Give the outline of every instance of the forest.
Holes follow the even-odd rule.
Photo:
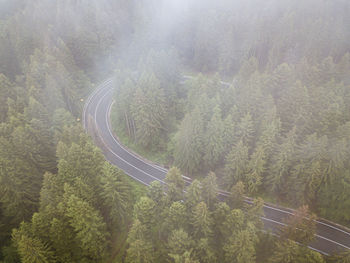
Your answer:
[[[1,0],[0,8],[0,262],[8,263],[55,262],[163,262],[186,263],[196,262],[343,263],[350,261],[350,251],[333,255],[324,255],[307,247],[316,238],[315,219],[320,216],[350,228],[350,2],[346,0],[275,0],[219,1],[201,0],[78,0]],[[114,103],[111,116],[114,130],[125,145],[144,156],[169,168],[165,186],[155,182],[148,188],[130,179],[124,172],[107,162],[92,138],[83,130],[81,116],[85,101],[91,92],[107,77],[113,77]],[[263,200],[296,209],[275,235],[262,229]],[[230,192],[230,197],[223,201],[217,195],[218,188]],[[250,206],[244,202],[245,195],[254,198]],[[192,178],[191,185],[184,182],[182,174]]]

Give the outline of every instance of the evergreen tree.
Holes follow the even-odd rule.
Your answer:
[[[178,201],[172,203],[167,213],[167,215],[165,221],[166,229],[167,227],[169,233],[174,230],[179,229],[184,229],[188,220],[187,219],[188,215],[187,215],[185,206],[180,202]]]
[[[0,95],[1,93],[0,100],[0,123],[5,121],[7,116],[7,112],[8,108],[7,103],[8,98],[10,98],[14,99],[13,85],[9,80],[4,74],[0,74]]]
[[[126,258],[126,262],[136,262],[143,263],[150,262],[148,263],[154,262],[154,253],[153,249],[152,244],[147,238],[148,234],[147,233],[148,231],[146,225],[143,224],[136,218],[129,232],[127,240],[129,247],[127,250]]]
[[[203,152],[203,137],[204,127],[203,121],[198,108],[197,108],[191,113],[186,115],[182,122],[178,132],[175,138],[175,149],[174,154],[175,164],[183,171],[187,173],[192,174],[198,171],[202,160]]]
[[[195,179],[191,182],[190,186],[187,187],[185,195],[186,196],[185,200],[185,204],[188,210],[188,211],[192,211],[192,210],[202,199],[201,193],[202,193],[200,182],[196,179]]]
[[[284,187],[283,181],[284,182],[289,173],[290,166],[291,166],[296,149],[296,145],[295,128],[288,133],[287,137],[282,140],[282,144],[274,146],[274,153],[271,159],[271,163],[269,167],[269,171],[267,174],[265,183],[267,188],[272,192],[280,193],[284,193],[286,191],[282,188]]]
[[[193,252],[193,253],[197,259],[198,258],[200,262],[207,263],[216,262],[216,256],[214,252],[213,248],[212,248],[208,238],[201,238],[196,244],[195,248]]]
[[[254,130],[253,127],[254,127],[252,118],[250,114],[251,113],[246,113],[241,119],[237,126],[236,135],[237,136],[239,142],[241,140],[245,145],[250,146],[252,142],[254,134]]]
[[[244,144],[242,140],[240,140],[237,145],[233,146],[229,154],[227,155],[226,160],[225,167],[224,169],[226,174],[225,177],[228,187],[232,187],[236,182],[241,181],[245,182],[245,175],[247,171],[248,167],[248,147]]]
[[[138,82],[139,87],[134,96],[134,100],[132,104],[132,116],[135,121],[136,131],[136,139],[139,144],[145,147],[148,147],[155,144],[157,142],[153,138],[160,138],[165,128],[164,123],[166,116],[167,109],[166,108],[166,102],[163,89],[160,86],[159,80],[152,74],[148,76],[144,73],[141,77]]]
[[[95,260],[100,260],[104,259],[107,255],[108,239],[108,235],[106,225],[98,211],[97,211],[86,202],[73,195],[67,196],[68,200],[67,204],[67,215],[69,218],[69,223],[73,228],[76,233],[76,239],[78,240],[84,256],[91,258]]]
[[[248,229],[246,230],[238,231],[237,233],[229,238],[227,242],[224,246],[225,258],[225,262],[250,263],[256,262],[255,259],[256,255],[255,248],[255,244],[257,241],[257,237],[253,229]]]
[[[218,191],[217,180],[215,173],[211,172],[203,179],[201,186],[202,189],[201,194],[203,200],[206,204],[209,209],[212,210],[213,210],[215,203],[218,201],[217,196]]]
[[[106,162],[104,168],[103,175],[101,179],[102,187],[101,197],[103,201],[104,205],[108,210],[108,217],[114,224],[122,227],[126,222],[129,216],[129,212],[131,209],[131,198],[130,187],[126,181],[123,178],[122,172],[115,167]]]
[[[175,167],[172,167],[168,172],[165,179],[165,183],[167,184],[166,194],[167,192],[167,199],[168,203],[173,203],[171,202],[179,201],[183,199],[183,193],[185,185],[184,181],[181,174],[180,170]]]
[[[192,231],[193,235],[197,240],[203,237],[209,237],[212,233],[212,223],[213,225],[212,218],[210,212],[207,207],[207,205],[203,202],[199,202],[195,207],[191,216],[190,220],[192,227]]]
[[[244,197],[245,189],[244,184],[240,181],[239,181],[233,186],[232,186],[228,200],[228,204],[229,204],[231,208],[236,208],[241,209],[242,207],[243,209],[245,196]]]
[[[150,234],[155,225],[154,226],[155,221],[155,217],[156,215],[154,214],[155,208],[155,202],[147,197],[141,197],[139,201],[135,204],[134,209],[134,217],[140,221],[140,223],[146,227],[148,233]]]
[[[16,245],[21,258],[21,261],[25,263],[47,263],[56,262],[54,254],[49,248],[38,239],[29,237],[23,233],[17,230],[14,230],[12,236],[14,241]]]
[[[224,125],[221,118],[221,112],[219,107],[218,106],[214,108],[214,112],[212,117],[208,125],[205,136],[206,147],[205,148],[205,153],[203,157],[203,159],[210,168],[213,168],[218,162],[219,161],[223,151],[224,146],[223,143],[223,137]]]
[[[180,256],[187,251],[189,251],[193,246],[193,241],[189,235],[184,230],[180,228],[180,229],[173,230],[168,240],[169,254],[173,257],[176,255]]]
[[[258,191],[259,187],[262,183],[262,178],[265,171],[266,157],[265,153],[263,148],[258,146],[252,155],[248,165],[248,171],[245,177],[246,184],[248,192],[252,194]]]

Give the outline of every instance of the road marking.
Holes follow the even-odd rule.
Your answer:
[[[162,183],[166,183],[164,181],[145,172],[136,167],[125,160],[113,151],[106,143],[100,134],[97,123],[97,110],[105,96],[106,96],[112,91],[107,91],[99,100],[95,110],[95,125],[97,129],[99,136],[103,143],[109,151],[111,153],[124,162],[142,173]],[[86,112],[89,105],[94,97],[101,92],[108,86],[112,80],[112,77],[104,82],[90,95],[86,101],[83,112],[83,125],[86,130]],[[150,164],[141,159],[137,156],[130,152],[117,141],[111,132],[109,122],[108,120],[113,102],[108,106],[108,113],[106,116],[106,122],[109,134],[111,135],[113,139],[118,145],[127,152],[145,164],[150,166],[160,171],[166,172],[167,170],[161,167]],[[322,222],[316,220],[316,223],[329,227],[333,229],[341,232],[350,236],[350,233],[329,224]],[[333,243],[349,250],[350,248],[342,244],[332,240],[316,234],[317,237]],[[277,208],[266,205],[263,206],[269,209],[279,211],[283,213],[293,215],[294,213]],[[264,217],[260,217],[264,220],[268,221],[273,222],[280,225],[284,225],[286,224]],[[149,185],[127,172],[128,176],[129,176],[145,185]],[[231,193],[224,191],[219,191],[218,194],[220,195],[227,196]],[[310,248],[321,253],[326,254],[326,253],[311,247]],[[248,203],[252,203],[252,201],[246,200],[244,201]]]
[[[112,132],[109,124],[109,120],[107,120],[107,125],[108,131],[111,136],[115,142],[117,144],[123,149],[138,160],[150,166],[159,171],[167,173],[169,171],[163,168],[158,167],[160,166],[155,166],[147,162],[146,162],[133,153],[127,149],[121,144],[120,143],[114,136]],[[114,102],[114,100],[109,106],[107,114],[110,120],[110,113],[112,106]]]
[[[101,139],[106,147],[110,152],[121,160],[125,162],[127,164],[144,174],[150,177],[163,183],[165,183],[160,179],[151,175],[144,171],[143,171],[140,169],[131,164],[114,152],[106,143],[100,134],[99,135],[100,139]],[[97,111],[100,105],[103,100],[108,94],[108,92],[102,96],[99,100],[96,107],[94,116],[95,126],[98,127],[97,122]],[[97,128],[97,133],[101,133],[98,130]],[[106,114],[106,120],[108,116]]]

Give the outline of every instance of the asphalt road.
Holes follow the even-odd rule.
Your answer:
[[[109,122],[110,116],[110,112],[113,102],[113,90],[112,79],[109,79],[99,85],[86,101],[83,112],[83,124],[85,129],[93,138],[95,142],[101,149],[106,159],[111,163],[117,166],[134,179],[146,185],[156,180],[163,183],[167,170],[144,159],[135,155],[126,148],[120,144],[113,134]],[[316,221],[317,231],[316,240],[308,247],[326,255],[346,250],[350,250],[350,232],[345,228],[329,222],[326,222],[320,219]],[[262,218],[265,230],[277,233],[278,229],[282,226],[285,218],[293,214],[293,210],[286,208],[278,208],[268,204],[264,204],[264,215]],[[220,191],[219,194],[222,198],[227,195],[224,191]],[[245,201],[250,203],[250,198]],[[188,181],[189,177],[184,179]]]

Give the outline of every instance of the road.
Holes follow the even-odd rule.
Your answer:
[[[106,159],[111,163],[117,166],[125,172],[129,176],[143,184],[147,185],[156,180],[163,183],[167,170],[146,160],[136,155],[120,144],[113,134],[109,121],[111,108],[113,103],[113,90],[112,79],[108,79],[97,87],[97,88],[89,97],[85,103],[82,119],[85,130],[92,136],[95,142],[101,149]],[[317,232],[316,239],[309,247],[314,250],[326,255],[346,250],[350,250],[350,232],[345,228],[332,223],[321,220],[316,221]],[[262,218],[265,229],[277,234],[278,229],[282,226],[285,218],[293,214],[293,210],[286,208],[278,208],[268,204],[264,204],[264,215]],[[227,196],[227,192],[219,191],[220,196]],[[246,202],[250,202],[249,197]],[[189,177],[184,179],[188,181]]]

